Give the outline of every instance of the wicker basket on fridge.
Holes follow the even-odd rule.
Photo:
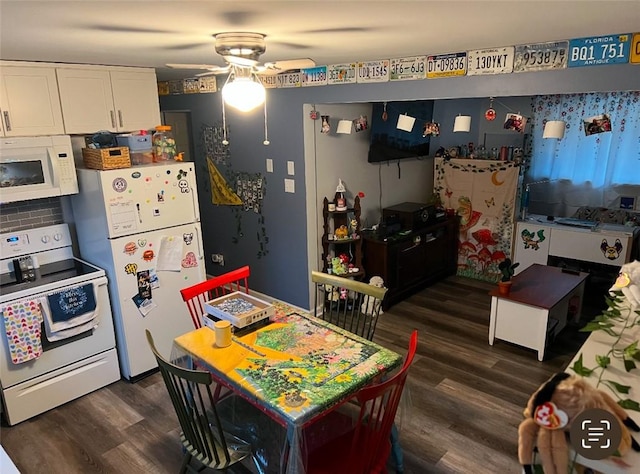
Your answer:
[[[82,148],[84,165],[88,168],[102,170],[125,168],[131,167],[131,161],[128,147],[115,147],[111,148],[104,148],[100,149]]]

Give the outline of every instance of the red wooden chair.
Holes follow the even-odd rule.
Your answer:
[[[353,474],[369,474],[386,472],[386,463],[391,451],[390,435],[394,420],[410,366],[414,358],[417,346],[417,330],[411,335],[408,353],[401,370],[389,379],[381,383],[364,387],[354,396],[359,405],[359,412],[350,429],[341,435],[332,439],[309,454],[307,470],[307,474],[331,474],[342,472]],[[340,413],[335,416],[328,415],[327,422],[331,424],[335,423],[338,417],[342,418],[338,423],[343,427],[345,415]]]
[[[250,274],[250,266],[244,266],[219,276],[214,277],[194,285],[180,290],[183,299],[187,305],[190,314],[196,329],[200,328],[202,324],[202,317],[205,312],[204,303],[210,300],[227,294],[236,291],[243,291],[249,294],[248,281]]]

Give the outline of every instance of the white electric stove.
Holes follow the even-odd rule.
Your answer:
[[[105,271],[73,256],[70,232],[66,223],[40,228],[0,234],[1,253],[0,268],[0,309],[2,313],[0,363],[0,385],[5,418],[10,426],[77,398],[120,379],[112,316]],[[30,360],[16,362],[16,345],[21,343],[15,329],[15,311],[21,304],[42,310],[43,319],[40,337],[33,348],[42,354]],[[95,302],[91,312],[75,315],[74,310],[78,300],[85,298]],[[54,305],[56,318],[48,319],[50,327],[45,329],[45,314],[52,315]]]

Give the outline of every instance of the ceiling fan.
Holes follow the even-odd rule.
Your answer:
[[[308,58],[304,58],[269,62],[260,65],[259,58],[266,50],[265,34],[258,33],[234,32],[214,34],[216,52],[221,55],[226,62],[225,66],[202,64],[166,64],[168,68],[183,69],[202,69],[208,71],[195,76],[215,75],[241,71],[247,73],[261,75],[273,75],[292,70],[314,67],[316,62]]]

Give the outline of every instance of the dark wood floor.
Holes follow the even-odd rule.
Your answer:
[[[587,336],[573,328],[566,328],[552,344],[544,362],[538,362],[535,351],[498,341],[494,346],[488,346],[488,331],[490,298],[487,294],[493,285],[458,277],[450,277],[397,304],[384,314],[377,328],[375,341],[402,354],[406,353],[409,334],[415,328],[419,330],[419,348],[407,382],[410,405],[403,413],[399,426],[407,474],[442,473],[497,473],[520,472],[517,462],[517,430],[523,408],[530,394],[552,374],[565,368]],[[160,375],[155,374],[134,384],[122,381],[12,427],[3,422],[0,434],[1,444],[23,474],[58,473],[176,473],[180,464],[179,427]]]

